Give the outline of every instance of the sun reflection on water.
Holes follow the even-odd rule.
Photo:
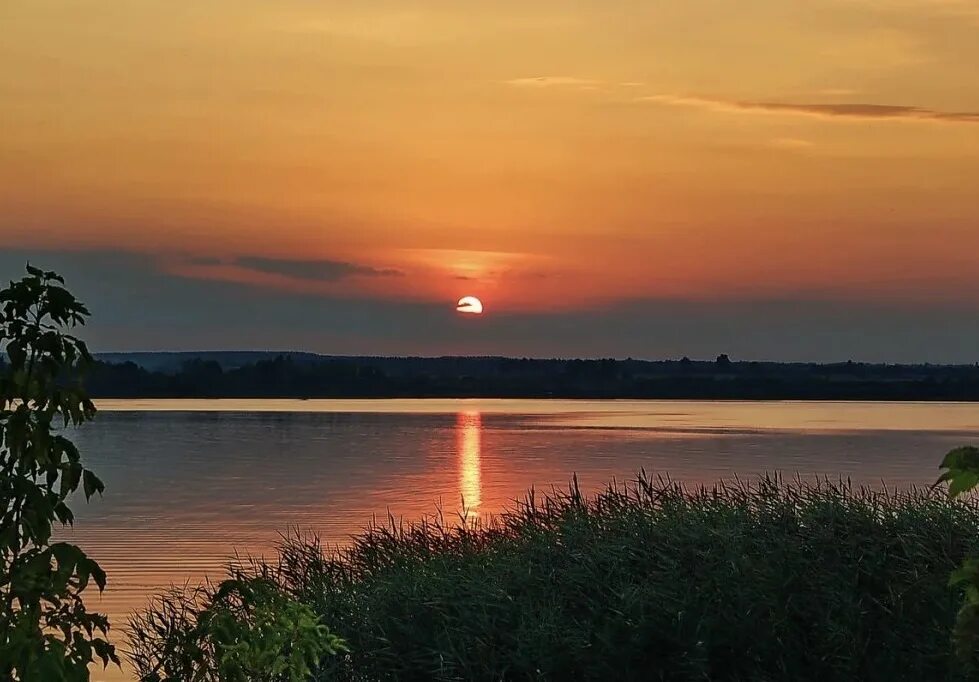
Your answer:
[[[472,519],[478,518],[482,500],[481,477],[481,413],[477,411],[467,411],[457,413],[457,433],[459,484],[460,493],[467,518]]]

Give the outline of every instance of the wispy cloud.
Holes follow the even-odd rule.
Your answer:
[[[501,82],[506,85],[524,89],[559,89],[593,91],[598,90],[612,91],[619,90],[635,90],[646,86],[646,82],[638,81],[609,81],[568,76],[536,76],[517,78]]]
[[[518,78],[504,81],[505,84],[522,88],[555,88],[555,87],[592,89],[602,85],[602,81],[568,76],[538,76],[536,77]]]
[[[815,92],[816,95],[829,97],[850,96],[858,94],[856,90],[845,88],[824,88]]]
[[[928,16],[948,17],[954,19],[964,18],[979,21],[979,7],[974,0],[848,0],[850,3],[887,11],[902,12],[911,12]]]
[[[718,111],[802,115],[830,119],[859,119],[933,121],[953,123],[979,123],[979,111],[950,112],[914,106],[880,104],[874,103],[791,103],[766,101],[725,100],[691,96],[659,94],[638,98],[642,101],[674,106],[688,106],[709,109]]]
[[[789,150],[802,150],[809,149],[815,146],[813,142],[807,140],[795,138],[786,138],[777,138],[770,141],[770,146],[778,149]]]
[[[402,271],[387,268],[381,269],[351,262],[327,260],[290,260],[251,256],[236,258],[234,264],[244,268],[270,274],[281,275],[297,279],[325,282],[335,282],[351,277],[395,277],[405,275]]]
[[[957,122],[979,123],[979,112],[948,112],[912,106],[875,104],[871,103],[837,104],[808,104],[761,102],[738,102],[739,108],[781,112],[786,112],[831,117],[887,119],[903,118]]]

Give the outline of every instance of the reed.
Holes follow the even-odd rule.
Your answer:
[[[689,490],[675,481],[641,475],[586,497],[574,479],[566,489],[528,495],[487,524],[437,514],[416,523],[374,522],[346,547],[326,550],[315,536],[294,533],[283,538],[275,560],[239,559],[228,569],[233,577],[265,577],[318,614],[347,644],[350,653],[324,659],[315,679],[374,680],[527,680],[948,680],[969,678],[950,654],[949,635],[960,599],[948,586],[948,576],[966,554],[979,551],[979,506],[927,490],[890,491],[856,487],[845,481],[786,481],[774,476]],[[181,616],[171,630],[159,627],[139,644],[143,663],[174,649],[188,620]],[[161,607],[159,599],[132,621],[137,633]],[[179,609],[180,594],[170,594],[167,609]]]

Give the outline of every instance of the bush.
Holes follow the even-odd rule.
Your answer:
[[[322,658],[347,649],[342,641],[330,633],[310,607],[291,598],[273,581],[263,576],[239,576],[224,581],[213,591],[206,586],[190,591],[174,591],[158,598],[150,609],[133,617],[130,623],[131,660],[142,681],[149,682],[251,682],[255,680],[297,682],[309,679]]]
[[[969,670],[979,673],[979,557],[969,556],[951,575],[950,584],[962,590],[964,598],[958,613],[953,631],[953,641],[957,655]],[[936,483],[936,486],[948,482],[948,495],[953,498],[970,493],[979,485],[979,448],[972,446],[963,446],[952,449],[943,459],[940,468],[945,470]]]
[[[99,565],[73,544],[50,542],[54,523],[70,524],[74,521],[68,498],[80,487],[88,499],[105,488],[95,473],[83,467],[79,451],[63,433],[63,427],[81,425],[94,417],[96,410],[79,383],[80,375],[93,360],[84,342],[67,332],[73,327],[83,324],[89,312],[64,286],[58,274],[27,266],[27,275],[0,291],[0,680],[88,681],[90,665],[95,661],[119,663],[113,646],[105,639],[110,625],[104,615],[87,611],[82,595],[92,582],[102,591],[107,579]]]
[[[587,500],[575,484],[543,497],[533,494],[486,526],[434,517],[418,523],[373,525],[344,549],[326,554],[315,537],[284,537],[276,563],[245,561],[235,566],[236,575],[262,577],[330,623],[350,646],[347,655],[324,658],[313,679],[382,680],[587,680],[964,680],[947,646],[958,598],[947,586],[948,572],[977,547],[979,507],[926,491],[882,492],[825,482],[787,484],[777,479],[688,491],[675,483],[641,476],[628,485],[616,485]]]

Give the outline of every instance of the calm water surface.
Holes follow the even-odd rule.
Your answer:
[[[492,515],[531,487],[565,486],[573,471],[587,490],[634,475],[640,468],[694,484],[776,470],[788,475],[847,477],[858,483],[894,486],[932,483],[942,454],[952,446],[979,440],[979,405],[917,403],[460,400],[179,400],[175,401],[101,401],[98,420],[73,433],[85,460],[106,482],[105,498],[87,505],[76,501],[76,528],[68,534],[102,564],[109,576],[109,589],[96,605],[121,628],[129,612],[160,588],[217,574],[234,551],[267,555],[280,532],[296,527],[314,531],[329,543],[342,543],[377,514],[414,519],[441,507],[456,512],[464,502],[470,514]],[[95,679],[126,679],[116,672]]]

